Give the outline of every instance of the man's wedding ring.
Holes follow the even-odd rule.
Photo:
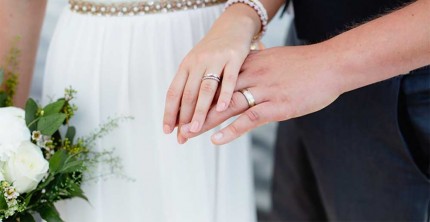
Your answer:
[[[212,73],[207,73],[209,74],[206,74],[203,76],[202,81],[207,80],[214,80],[219,83],[221,80],[221,78],[216,75]]]
[[[243,89],[239,91],[245,96],[243,97],[245,97],[250,108],[256,105],[255,100],[253,96],[249,90],[247,89]]]

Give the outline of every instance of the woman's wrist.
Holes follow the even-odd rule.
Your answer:
[[[254,9],[244,4],[234,4],[226,9],[220,18],[216,23],[217,24],[229,25],[233,22],[237,24],[240,29],[244,31],[242,34],[247,39],[253,40],[251,39],[260,32],[261,28],[261,21],[259,16]]]
[[[260,40],[265,33],[266,32],[269,19],[267,11],[263,4],[258,0],[228,0],[225,6],[225,10],[226,9],[236,4],[240,4],[245,5],[252,9],[258,16],[260,20],[260,25],[259,34],[255,35],[253,39],[255,42]]]

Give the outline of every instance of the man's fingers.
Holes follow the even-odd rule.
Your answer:
[[[191,138],[199,135],[219,125],[224,122],[224,121],[245,111],[249,108],[247,101],[244,96],[241,92],[235,92],[230,103],[229,107],[224,112],[220,112],[216,111],[216,106],[212,107],[207,116],[205,123],[202,128],[198,133],[194,133],[190,131],[190,124],[184,125],[181,129],[181,134],[187,138]],[[256,88],[251,88],[247,89],[252,93],[257,104],[259,104],[266,101],[266,97],[265,92]]]
[[[182,68],[180,68],[174,78],[172,83],[169,88],[166,95],[166,103],[164,112],[163,123],[163,129],[164,133],[168,134],[172,132],[178,120],[178,114],[181,100],[183,91],[188,77],[188,74],[186,70]]]
[[[225,144],[241,136],[247,132],[255,128],[268,122],[271,117],[270,113],[270,109],[276,108],[270,106],[268,102],[266,102],[251,108],[247,110],[242,114],[235,121],[225,128],[216,133],[212,137],[212,143],[219,145]]]

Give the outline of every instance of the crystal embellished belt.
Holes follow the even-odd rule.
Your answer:
[[[215,5],[226,2],[226,0],[166,0],[157,2],[147,1],[129,2],[107,3],[99,3],[83,0],[69,0],[69,4],[72,11],[83,14],[99,15],[106,16],[136,15],[143,14],[151,14],[158,13],[179,11],[183,10],[201,8]]]

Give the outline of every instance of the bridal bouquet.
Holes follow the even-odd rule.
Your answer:
[[[39,214],[41,218],[49,222],[63,221],[53,204],[57,201],[76,197],[88,200],[81,188],[82,181],[86,181],[86,175],[91,175],[91,168],[101,162],[110,164],[110,174],[120,173],[121,167],[118,158],[113,155],[111,151],[96,152],[92,150],[97,140],[106,135],[109,131],[118,126],[118,122],[128,118],[121,118],[111,119],[88,137],[76,138],[76,129],[69,124],[78,108],[71,103],[76,93],[73,89],[65,89],[65,96],[43,107],[38,104],[32,99],[28,99],[24,110],[12,106],[17,80],[17,76],[13,71],[0,69],[0,108],[0,221],[35,221],[34,216]],[[4,81],[5,75],[9,77]]]

